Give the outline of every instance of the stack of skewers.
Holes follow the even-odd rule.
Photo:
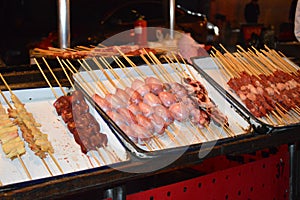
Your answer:
[[[87,117],[85,122],[89,121],[87,128],[93,129],[94,133],[98,132],[101,140],[100,145],[93,143],[89,146],[89,153],[81,154],[75,149],[73,144],[65,139],[66,131],[58,123],[60,122],[52,115],[52,110],[41,110],[49,108],[44,105],[49,103],[44,101],[31,103],[30,105],[23,103],[18,97],[10,88],[4,77],[0,74],[2,81],[7,88],[8,92],[3,92],[0,90],[2,97],[6,104],[0,104],[0,114],[1,118],[0,127],[0,143],[3,152],[7,158],[1,156],[1,166],[6,166],[10,165],[15,166],[19,165],[15,160],[19,161],[22,167],[15,170],[9,167],[0,173],[1,185],[32,180],[39,178],[62,174],[89,168],[101,166],[127,160],[123,156],[125,152],[119,144],[116,144],[112,150],[107,144],[107,136],[99,132],[99,125],[95,118],[92,117],[88,111],[88,107],[84,107],[83,100],[82,96],[80,92],[75,92],[66,99],[70,100],[68,105],[76,107],[78,111],[76,117],[83,122],[82,115]],[[55,104],[54,110],[66,113],[59,106]],[[39,109],[39,113],[32,113],[28,110],[35,110]],[[98,156],[95,156],[92,150],[98,151]],[[121,147],[120,151],[116,155],[115,150]],[[50,117],[40,113],[50,113]],[[64,145],[60,145],[60,141],[65,141]],[[26,174],[27,178],[22,175],[24,170]],[[116,139],[110,138],[112,142],[116,142]],[[59,132],[54,134],[55,136],[52,135],[54,130]],[[45,128],[45,122],[49,123]],[[18,91],[19,95],[24,92]],[[88,139],[92,140],[95,135]],[[48,97],[38,97],[44,99]],[[41,109],[41,104],[45,107]],[[47,134],[42,131],[46,130]],[[77,158],[73,158],[76,154]],[[56,91],[52,88],[54,93]],[[10,100],[8,97],[10,93]],[[50,138],[48,134],[51,134]],[[35,170],[37,168],[40,170]]]
[[[226,138],[235,137],[240,134],[249,132],[248,128],[237,123],[229,125],[228,118],[219,108],[209,96],[208,92],[203,84],[195,78],[196,74],[189,69],[182,58],[182,65],[176,56],[164,58],[172,70],[172,73],[167,72],[165,68],[156,56],[151,52],[144,51],[140,56],[147,64],[146,68],[153,70],[151,77],[132,62],[129,57],[119,50],[122,57],[132,66],[128,67],[116,56],[112,56],[113,61],[118,64],[119,68],[118,70],[113,69],[105,57],[96,57],[89,59],[78,59],[80,66],[84,69],[85,73],[79,72],[68,59],[63,59],[57,58],[61,66],[67,68],[73,73],[79,88],[84,90],[107,115],[134,143],[140,147],[150,151],[154,150],[187,145]],[[238,131],[233,131],[231,127],[238,127]],[[91,70],[96,66],[99,70]],[[105,77],[102,81],[100,76]]]
[[[254,48],[246,50],[239,46],[237,52],[233,53],[230,53],[222,46],[225,53],[222,53],[216,49],[212,54],[212,58],[219,67],[220,70],[226,78],[229,87],[239,98],[253,116],[272,126],[285,126],[299,123],[300,113],[300,68],[291,62],[281,53],[266,47],[264,49],[258,50]]]

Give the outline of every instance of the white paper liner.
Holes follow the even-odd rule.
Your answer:
[[[53,94],[49,88],[39,88],[37,89],[17,90],[12,92],[25,104],[25,108],[32,113],[36,121],[41,124],[40,130],[44,133],[48,135],[48,139],[51,143],[54,149],[54,157],[61,168],[64,174],[105,166],[126,161],[128,160],[128,155],[124,147],[123,147],[104,121],[88,102],[90,111],[100,124],[101,132],[106,134],[108,138],[108,151],[107,149],[100,148],[101,155],[96,151],[90,151],[86,154],[82,153],[79,146],[75,141],[72,134],[68,130],[66,125],[57,113],[53,105],[55,98]],[[30,180],[26,174],[24,169],[21,164],[20,160],[17,158],[13,160],[7,159],[1,147],[0,154],[0,180],[3,185],[18,183]],[[26,153],[21,157],[33,180],[47,177],[51,177],[51,175],[43,161],[31,151],[25,141]],[[48,155],[44,160],[53,175],[54,176],[62,174],[52,158]],[[107,151],[114,152],[118,159],[114,158]],[[62,95],[59,88],[54,88],[57,94]],[[4,92],[5,96],[10,100],[10,96],[9,92]],[[2,105],[7,108],[6,104],[2,98],[0,98]],[[22,138],[20,131],[19,134]]]

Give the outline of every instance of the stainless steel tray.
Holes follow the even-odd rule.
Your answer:
[[[249,136],[252,133],[250,124],[240,113],[236,112],[236,108],[223,96],[190,65],[180,65],[174,63],[173,65],[179,69],[183,69],[187,74],[192,73],[205,87],[208,91],[209,95],[223,113],[228,116],[229,125],[231,130],[235,136],[231,137],[223,128],[218,126],[211,122],[208,128],[204,128],[200,131],[196,130],[193,126],[188,123],[183,123],[176,121],[172,124],[176,127],[180,127],[178,131],[168,127],[168,133],[165,132],[163,135],[150,140],[146,145],[135,142],[128,137],[116,124],[99,106],[94,104],[98,111],[108,123],[113,131],[123,142],[127,148],[139,157],[147,158],[170,152],[179,151],[183,149],[198,148],[203,144],[213,142],[219,143],[226,142],[226,140],[237,140],[240,138]],[[181,78],[178,76],[178,72],[173,70],[174,66],[167,64],[162,64],[162,68],[166,71],[159,71],[157,65],[154,71],[147,65],[143,65],[135,67],[128,67],[124,69],[117,68],[109,70],[107,68],[104,73],[100,70],[86,71],[84,70],[74,75],[74,77],[77,87],[85,91],[92,101],[92,97],[95,93],[103,97],[105,96],[103,89],[100,89],[99,84],[105,87],[110,93],[114,93],[116,89],[111,82],[112,82],[119,88],[124,89],[124,84],[120,84],[120,82],[126,83],[125,86],[130,86],[132,79],[142,79],[143,74],[147,77],[151,76],[156,77],[157,72],[159,72],[159,78],[161,78],[165,75],[169,75],[174,82],[181,82]],[[92,69],[94,64],[92,60],[87,60]],[[105,72],[109,76],[104,76]]]
[[[27,110],[32,113],[37,122],[41,124],[40,130],[47,135],[54,149],[53,156],[62,170],[62,173],[55,163],[54,159],[48,156],[44,159],[45,165],[40,158],[33,153],[25,142],[26,152],[21,158],[29,172],[31,180],[26,174],[19,159],[11,160],[5,157],[5,155],[1,147],[0,154],[0,181],[3,186],[20,183],[26,184],[35,181],[41,181],[61,175],[73,175],[81,173],[87,173],[91,170],[101,170],[104,166],[115,165],[128,161],[129,158],[126,150],[112,132],[105,122],[89,103],[90,112],[99,121],[102,132],[106,134],[108,138],[108,144],[107,149],[99,148],[99,153],[96,151],[90,151],[86,154],[82,153],[80,147],[75,141],[72,134],[68,130],[66,125],[63,121],[60,116],[58,116],[53,105],[55,98],[53,94],[49,88],[40,88],[36,89],[16,90],[12,92],[24,103]],[[5,90],[4,95],[10,100],[10,93]],[[62,95],[60,88],[54,88],[57,94]],[[2,97],[0,99],[3,106],[7,108],[7,106]],[[65,92],[69,90],[64,87]],[[48,165],[49,170],[46,169]]]
[[[211,57],[196,57],[191,59],[192,60],[197,70],[200,74],[218,90],[221,94],[227,98],[242,112],[246,115],[250,122],[257,131],[257,132],[266,133],[270,132],[276,129],[284,129],[296,126],[300,124],[300,118],[298,122],[281,124],[276,122],[276,120],[270,115],[271,120],[263,117],[258,118],[253,115],[241,100],[235,92],[231,90],[227,83],[229,81],[228,77],[224,76],[220,69],[215,62]]]

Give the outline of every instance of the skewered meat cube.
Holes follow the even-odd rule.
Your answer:
[[[157,96],[152,93],[147,93],[144,97],[143,101],[144,103],[150,105],[148,106],[154,107],[158,105],[161,105],[162,103],[161,99]]]
[[[111,103],[106,100],[107,99],[100,97],[98,94],[94,94],[92,97],[95,102],[99,105],[102,110],[106,112],[112,109],[112,107]]]
[[[125,90],[118,88],[117,87],[115,94],[117,96],[127,105],[131,104],[130,103],[130,97],[126,91],[125,93]]]
[[[165,107],[161,105],[154,107],[154,113],[159,116],[163,118],[164,121],[166,126],[167,126],[174,122],[174,119],[171,112],[170,111],[170,110]]]
[[[133,132],[134,131],[137,136],[138,134],[138,143],[142,145],[144,145],[144,143],[150,140],[153,136],[154,135],[150,132],[144,127],[138,124],[132,124],[131,128],[132,128]]]
[[[182,103],[176,103],[172,105],[171,105],[169,109],[174,119],[180,122],[184,121],[188,119],[189,113],[187,107]]]
[[[146,95],[146,94],[150,92],[150,87],[147,85],[146,85],[144,81],[137,79],[135,79],[132,83],[131,88],[139,93],[142,97]]]
[[[122,125],[119,125],[122,131],[134,142],[138,142],[138,134],[129,126],[125,124],[120,124]]]
[[[157,115],[158,114],[153,113],[150,117],[149,115],[149,118],[154,127],[154,132],[160,135],[164,133],[165,132],[166,124],[163,118],[162,117]]]
[[[129,87],[127,87],[126,86],[125,91],[130,97],[130,104],[134,104],[138,105],[138,103],[143,101],[143,97],[136,91]]]
[[[119,113],[125,120],[128,125],[137,123],[137,121],[136,117],[129,109],[125,108],[119,108],[117,109],[117,113]]]
[[[163,83],[161,81],[154,77],[147,77],[145,80],[146,86],[147,84],[150,88],[150,90],[153,94],[157,95],[164,90],[163,85]]]
[[[154,108],[152,107],[149,105],[143,102],[140,102],[138,105],[140,109],[144,116],[149,117],[154,111],[154,109],[155,108],[159,106],[159,105],[155,107]]]
[[[108,111],[107,114],[116,124],[120,126],[120,125],[125,124],[127,125],[127,122],[125,118],[120,114],[115,111],[111,110],[112,111]]]
[[[55,101],[53,105],[54,105],[55,108],[58,115],[61,115],[62,111],[65,110],[65,109],[70,107],[70,103],[69,98],[68,96],[62,96],[60,97]]]
[[[141,114],[142,114],[142,112],[139,107],[139,106],[135,104],[131,104],[127,107],[134,115]]]
[[[170,88],[171,93],[173,93],[176,97],[179,100],[185,96],[186,96],[188,95],[188,91],[186,89],[182,84],[175,82],[171,83],[170,82],[171,90]]]
[[[114,109],[117,109],[121,107],[127,107],[127,104],[123,102],[124,101],[117,96],[118,95],[110,94],[106,94],[105,99],[111,104]]]
[[[139,113],[136,117],[137,123],[138,124],[143,127],[147,129],[150,133],[154,133],[154,126],[149,118],[144,116],[145,115],[141,115]]]
[[[175,95],[169,92],[160,92],[158,96],[162,103],[165,107],[169,107],[175,103],[176,103],[177,99]]]

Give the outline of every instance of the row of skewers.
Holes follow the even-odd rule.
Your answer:
[[[14,108],[1,90],[2,97],[5,101],[8,107],[6,110],[1,103],[0,112],[1,117],[0,136],[0,143],[7,158],[12,160],[18,158],[29,180],[31,180],[32,176],[21,156],[26,155],[26,150],[25,146],[27,145],[32,152],[42,161],[50,175],[53,176],[53,173],[46,161],[48,154],[59,170],[62,175],[64,172],[60,164],[55,157],[55,153],[51,143],[48,139],[48,135],[44,133],[40,130],[41,126],[35,119],[32,113],[27,111],[26,107],[12,91],[2,75],[0,74],[3,82],[7,87],[10,93],[11,99],[14,105]],[[84,134],[81,134],[79,139],[75,142],[91,139],[97,135],[101,140],[101,145],[93,143],[91,148],[87,149],[82,149],[82,152],[88,157],[88,149],[91,156],[97,164],[96,166],[101,166],[103,165],[91,150],[96,150],[101,160],[105,164],[122,161],[114,151],[114,150],[103,146],[107,146],[107,138],[105,134],[100,133],[100,127],[97,121],[90,113],[87,105],[84,100],[81,92],[76,91],[66,99],[68,99],[69,108],[63,107],[66,109],[59,108],[57,100],[54,104],[58,114],[65,113],[73,107],[77,107],[76,120],[70,121],[70,118],[64,119],[66,122],[72,122],[68,126],[74,135],[75,131],[73,126],[76,121],[80,121],[81,126],[85,126],[84,129],[90,128],[93,132],[90,139],[89,137],[83,138]],[[95,168],[95,164],[90,161],[89,163]],[[90,146],[84,145],[80,145],[81,147]],[[99,150],[102,146],[104,150]],[[78,128],[80,124],[76,123]],[[22,135],[19,135],[19,130]],[[85,121],[85,124],[81,123]],[[93,141],[98,141],[94,139]]]
[[[212,57],[215,62],[223,73],[231,90],[235,93],[253,115],[254,116],[273,126],[282,126],[299,123],[300,111],[300,102],[299,98],[300,94],[300,75],[299,67],[292,63],[281,53],[266,47],[264,49],[258,50],[254,48],[246,50],[239,46],[237,52],[233,53],[229,53],[223,46],[221,46],[226,53],[222,53],[215,49],[215,52],[212,53]]]
[[[120,74],[117,74],[104,57],[94,58],[88,61],[84,59],[78,61],[93,81],[94,86],[82,76],[79,72],[75,70],[77,76],[76,80],[81,86],[107,114],[123,131],[129,138],[137,144],[145,147],[149,150],[157,149],[164,149],[170,144],[165,144],[162,138],[167,137],[177,146],[181,146],[185,144],[190,145],[192,141],[187,141],[183,132],[179,132],[180,127],[176,124],[181,123],[194,138],[198,142],[209,141],[213,136],[216,139],[227,137],[234,137],[235,133],[230,129],[227,117],[218,108],[209,97],[207,91],[203,85],[192,76],[188,75],[183,69],[179,70],[174,68],[174,77],[166,72],[162,65],[153,53],[144,52],[141,56],[153,71],[153,76],[149,76],[145,74],[125,55],[121,51],[122,56],[131,66],[131,71],[116,57],[112,58],[119,66],[122,73],[126,78],[120,78]],[[92,69],[91,64],[97,65],[101,74],[106,77],[107,83],[103,83]],[[219,131],[212,131],[210,127],[210,119],[213,119],[214,123],[223,130],[226,134],[225,136]],[[166,57],[166,60],[173,66],[177,65],[171,59]],[[68,67],[72,63],[61,60],[64,66]],[[181,83],[176,82],[175,77],[184,82]],[[134,71],[138,74],[138,78],[133,75]],[[208,131],[208,133],[203,133],[203,130]],[[148,59],[144,56],[148,56]]]
[[[123,131],[133,141],[147,150],[165,149],[174,146],[181,146],[236,136],[238,134],[248,133],[250,131],[237,123],[239,133],[231,128],[235,124],[229,124],[228,119],[209,96],[208,91],[186,64],[181,56],[181,63],[174,54],[172,58],[168,56],[163,57],[172,69],[172,73],[167,72],[165,68],[153,52],[145,51],[140,55],[147,65],[153,72],[152,76],[145,75],[121,50],[117,49],[122,56],[131,66],[130,70],[115,55],[111,58],[117,63],[125,78],[121,78],[110,65],[104,57],[93,58],[89,60],[83,59],[78,59],[80,65],[94,81],[94,85],[87,81],[68,59],[57,59],[71,84],[73,91],[67,94],[53,73],[45,58],[42,58],[64,95],[60,96],[57,95],[36,59],[34,59],[45,79],[49,85],[56,99],[53,105],[57,113],[61,118],[84,154],[88,157],[92,157],[101,166],[93,152],[97,152],[101,159],[107,164],[102,154],[104,152],[114,161],[121,161],[110,145],[106,134],[101,132],[101,127],[91,112],[82,92],[75,87],[68,72],[77,77],[76,81]],[[42,140],[36,144],[36,140],[33,135],[27,135],[28,126],[21,129],[24,138],[32,149],[42,160],[51,175],[52,173],[44,159],[49,154],[60,171],[64,173],[53,155],[55,153],[51,147],[51,143]],[[20,112],[24,112],[26,117],[19,125],[27,124],[32,129],[30,133],[39,132],[36,128],[38,125],[24,106],[9,89],[12,98]],[[90,66],[89,61],[93,62],[107,80],[104,84]],[[10,105],[8,100],[4,98],[9,108],[10,117],[14,117],[19,121],[19,116]],[[13,156],[18,158],[22,163],[21,152]],[[29,179],[31,177],[25,165],[23,165]],[[40,138],[47,139],[45,135],[41,134]],[[8,84],[3,80],[8,88]],[[138,76],[133,75],[135,72]],[[31,123],[27,123],[28,119]]]
[[[31,57],[34,58],[41,58],[56,59],[57,56],[61,59],[71,59],[73,60],[78,59],[82,59],[96,57],[105,56],[103,57],[108,57],[120,55],[119,51],[116,49],[116,46],[96,46],[98,47],[93,46],[89,47],[83,46],[78,46],[74,48],[69,48],[61,49],[52,47],[48,47],[48,49],[35,48],[30,51]],[[142,51],[142,49],[137,45],[123,45],[117,47],[119,49],[128,56],[139,56]],[[149,52],[157,53],[158,49],[147,48],[143,48]],[[163,50],[159,50],[160,54]]]
[[[33,153],[38,157],[39,157],[47,169],[50,174],[53,175],[49,167],[45,161],[45,158],[49,155],[56,165],[62,173],[62,170],[55,157],[53,156],[54,150],[51,143],[48,139],[48,135],[41,132],[40,127],[41,125],[37,122],[33,116],[33,114],[28,111],[18,97],[14,94],[5,80],[1,74],[0,75],[1,79],[8,89],[9,90],[14,107],[11,104],[2,91],[0,91],[3,98],[8,106],[7,113],[3,106],[2,109],[2,114],[4,121],[2,122],[8,124],[1,126],[2,137],[1,142],[3,151],[6,155],[6,157],[11,159],[18,158],[20,161],[25,171],[28,178],[30,179],[32,178],[26,166],[20,157],[26,153],[25,146],[25,142]],[[23,139],[19,136],[18,131],[20,129]]]

